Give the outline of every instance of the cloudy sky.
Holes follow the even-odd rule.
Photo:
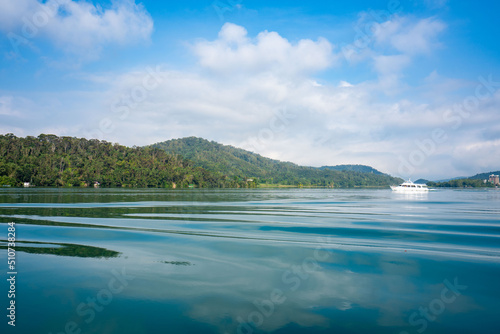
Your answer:
[[[0,0],[0,133],[13,133],[18,136],[37,135],[41,133],[101,139],[130,146],[145,145],[174,138],[196,136],[239,147],[273,158],[305,165],[366,164],[393,175],[404,177],[438,179],[453,176],[466,176],[500,169],[500,52],[498,16],[500,5],[497,1],[417,0],[357,1],[255,1],[251,0],[153,1]]]

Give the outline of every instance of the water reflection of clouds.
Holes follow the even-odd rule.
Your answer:
[[[241,322],[247,322],[251,314],[258,310],[254,303],[270,299],[271,292],[275,289],[280,289],[286,299],[282,304],[275,304],[272,314],[265,318],[259,329],[266,331],[273,331],[294,323],[301,327],[329,327],[334,319],[322,314],[321,310],[327,309],[341,317],[342,313],[355,309],[366,312],[377,311],[379,318],[372,318],[373,325],[384,326],[404,326],[407,320],[404,313],[416,306],[415,296],[420,295],[423,303],[432,293],[418,289],[419,267],[416,261],[395,256],[336,251],[316,270],[298,275],[290,275],[288,281],[283,281],[283,273],[295,265],[299,265],[314,252],[313,248],[292,245],[266,246],[259,244],[231,242],[226,241],[195,244],[191,242],[169,253],[170,258],[180,258],[192,262],[194,266],[178,268],[174,266],[148,266],[148,272],[137,273],[139,280],[147,283],[131,288],[127,293],[130,297],[175,301],[189,307],[188,315],[194,320],[220,327],[219,332],[235,332]],[[298,289],[292,290],[298,281]]]
[[[306,258],[313,256],[314,246],[288,243],[268,244],[256,241],[179,236],[174,238],[151,240],[145,249],[140,241],[131,241],[128,247],[119,249],[124,253],[124,257],[103,262],[89,261],[80,270],[76,263],[66,262],[62,281],[69,281],[80,289],[97,292],[109,278],[109,267],[127,266],[136,278],[123,293],[123,298],[151,303],[175,303],[179,309],[187,309],[185,315],[196,321],[217,327],[219,332],[236,333],[240,322],[249,322],[249,316],[259,310],[254,303],[269,300],[273,289],[280,289],[286,299],[283,303],[274,305],[272,314],[264,317],[259,330],[272,331],[283,328],[292,323],[305,328],[313,327],[330,328],[337,321],[344,324],[343,315],[355,312],[373,326],[391,327],[407,325],[407,312],[427,303],[439,294],[440,281],[434,282],[435,286],[421,281],[420,262],[402,255],[359,252],[330,249],[328,258],[318,262],[320,267],[315,270],[288,275],[285,281],[282,276],[288,271],[293,272],[292,266],[300,266]],[[68,295],[60,291],[48,288],[47,293],[58,296],[75,308],[85,296]],[[464,313],[470,306],[465,300],[449,309]],[[160,261],[176,261],[191,262],[193,266],[178,266]]]

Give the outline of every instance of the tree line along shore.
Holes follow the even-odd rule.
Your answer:
[[[347,170],[338,170],[326,167],[322,168],[307,167],[266,158],[254,153],[194,137],[168,141],[144,147],[129,147],[101,140],[69,137],[61,137],[49,134],[42,134],[38,136],[17,137],[12,134],[0,135],[0,186],[21,187],[25,185],[40,187],[132,187],[143,188],[147,187],[162,188],[225,188],[286,186],[309,187],[386,187],[392,184],[396,184],[402,180],[379,172],[367,166],[356,166]]]

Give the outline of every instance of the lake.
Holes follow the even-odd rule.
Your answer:
[[[419,195],[396,194],[387,189],[252,189],[211,190],[111,189],[32,189],[0,189],[1,273],[8,278],[7,251],[8,222],[14,222],[16,242],[15,267],[15,328],[8,324],[9,282],[2,278],[2,333],[266,333],[499,333],[500,322],[500,190],[438,190]]]

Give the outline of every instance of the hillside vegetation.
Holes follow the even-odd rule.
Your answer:
[[[19,138],[11,134],[0,135],[0,186],[21,186],[25,181],[37,186],[91,186],[96,182],[105,187],[187,187],[192,184],[198,187],[229,187],[246,186],[247,183],[228,179],[199,167],[194,166],[192,162],[154,147],[128,147],[94,139],[91,140],[43,134],[37,137]]]
[[[468,178],[473,179],[484,180],[488,180],[490,175],[494,174],[495,175],[500,175],[500,171],[496,171],[494,172],[482,173],[474,175],[474,176]]]
[[[232,177],[238,180],[253,179],[262,184],[276,184],[300,186],[347,187],[386,186],[399,183],[403,180],[383,174],[368,166],[350,165],[350,169],[345,167],[338,170],[333,167],[327,167],[317,168],[300,166],[289,162],[283,162],[263,157],[259,155],[245,150],[195,137],[184,138],[166,141],[151,146],[162,149],[171,154],[176,154],[192,161],[197,166]]]
[[[0,186],[22,186],[25,181],[32,185],[46,187],[85,187],[97,184],[104,187],[164,187],[168,188],[193,186],[198,187],[254,187],[259,184],[276,185],[336,187],[357,187],[386,186],[398,183],[402,180],[381,173],[367,166],[345,167],[341,171],[334,168],[318,168],[299,166],[293,163],[274,160],[240,149],[193,137],[168,141],[145,147],[128,147],[94,139],[86,139],[42,134],[36,137],[19,138],[11,134],[0,135]]]
[[[343,171],[351,171],[365,173],[371,173],[381,175],[383,175],[383,173],[369,166],[363,165],[355,165],[349,164],[347,165],[326,166],[319,167],[321,168],[318,169],[326,170],[324,169]]]
[[[500,171],[496,171],[497,172],[480,173],[470,177],[461,178],[457,178],[445,181],[437,182],[428,182],[427,185],[434,187],[459,188],[488,188],[495,187],[495,185],[488,181],[491,174],[498,175],[500,174]]]
[[[431,187],[456,188],[491,188],[495,186],[489,182],[485,182],[481,179],[463,178],[461,179],[456,179],[444,182],[428,182],[427,185]]]

